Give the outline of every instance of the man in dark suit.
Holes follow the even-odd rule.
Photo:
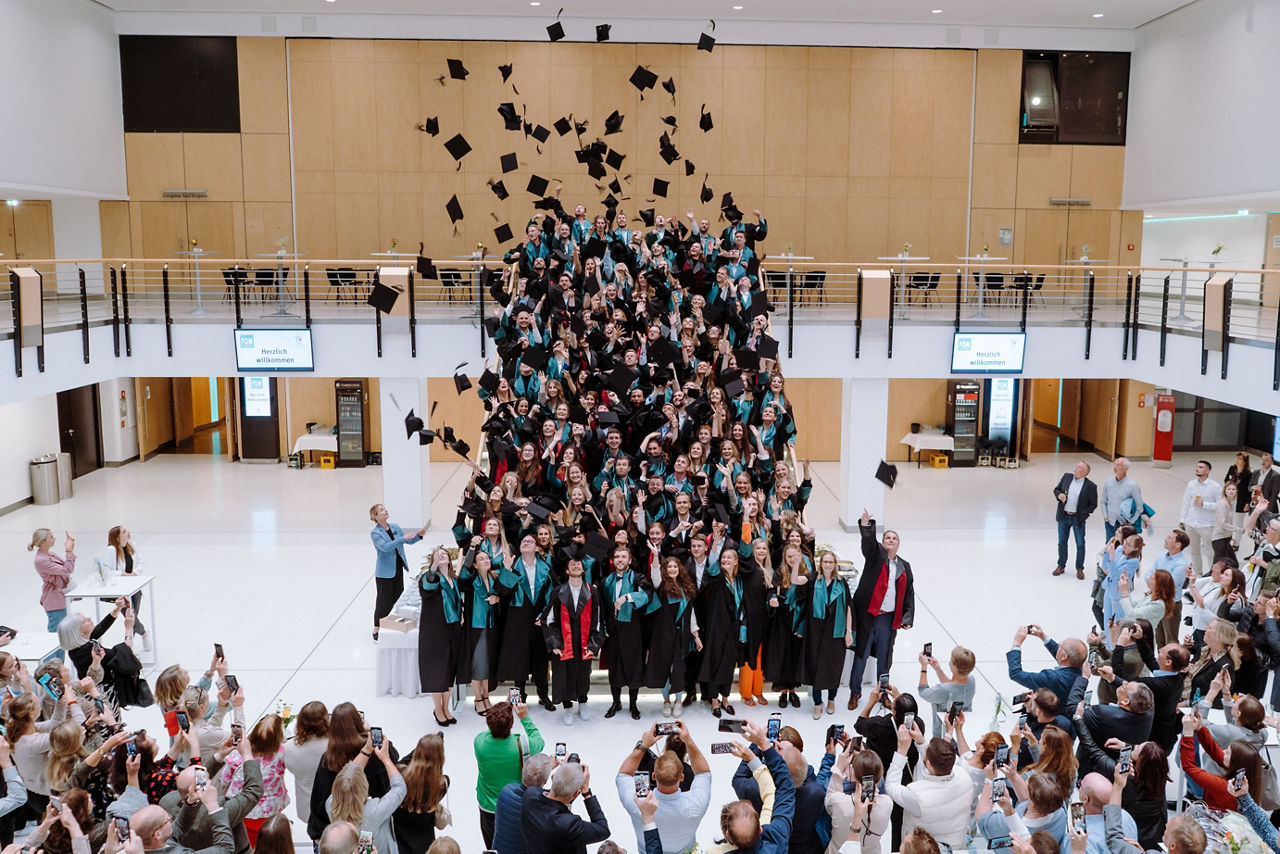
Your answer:
[[[853,600],[853,611],[855,622],[855,654],[850,675],[850,696],[847,707],[850,711],[858,708],[863,676],[868,659],[873,653],[877,661],[877,676],[890,673],[897,630],[911,628],[914,618],[914,583],[910,564],[898,556],[899,536],[896,531],[886,530],[878,543],[875,538],[876,524],[865,508],[859,523],[865,564]]]
[[[1052,639],[1047,637],[1039,627],[1020,625],[1015,633],[1012,648],[1006,653],[1009,679],[1031,690],[1047,688],[1057,697],[1059,710],[1066,709],[1073,690],[1082,675],[1082,666],[1085,662],[1088,654],[1086,645],[1079,638],[1067,638],[1060,645]],[[1056,658],[1057,666],[1032,673],[1022,670],[1021,645],[1029,634],[1042,640],[1047,651]]]
[[[1177,643],[1170,643],[1159,650],[1157,657],[1159,668],[1148,677],[1135,678],[1131,683],[1140,683],[1150,688],[1153,696],[1153,716],[1150,739],[1160,745],[1167,753],[1171,753],[1180,733],[1181,719],[1178,709],[1181,703],[1189,660],[1189,655],[1185,647]],[[1099,676],[1117,686],[1125,684],[1125,680],[1113,671],[1110,665],[1098,668]],[[1113,660],[1123,660],[1122,656],[1118,659],[1113,651]]]
[[[1152,727],[1154,698],[1151,689],[1139,682],[1128,682],[1117,686],[1117,699],[1115,704],[1095,705],[1086,708],[1079,720],[1082,726],[1086,727],[1095,745],[1103,748],[1112,738],[1132,747],[1149,739]],[[1094,770],[1092,757],[1082,745],[1077,748],[1077,758],[1081,778]],[[1111,747],[1104,747],[1112,759],[1119,759],[1119,750]]]
[[[1251,479],[1250,486],[1260,486],[1264,497],[1268,502],[1268,510],[1273,513],[1279,511],[1277,500],[1280,495],[1280,472],[1275,469],[1271,454],[1263,453],[1261,457],[1261,465],[1258,471],[1254,472]]]
[[[1098,493],[1096,484],[1088,478],[1091,466],[1081,459],[1075,466],[1072,472],[1064,474],[1053,491],[1057,502],[1056,517],[1058,528],[1058,559],[1053,575],[1058,576],[1064,573],[1067,560],[1067,541],[1069,533],[1074,533],[1076,552],[1076,573],[1078,579],[1084,580],[1085,542],[1085,527],[1088,516],[1098,507]]]
[[[610,832],[607,820],[597,799],[590,790],[589,768],[576,762],[566,762],[554,771],[547,790],[534,786],[527,787],[522,797],[523,810],[522,823],[526,854],[585,854],[587,845],[601,842],[609,838]],[[583,820],[569,808],[581,793],[590,821]]]

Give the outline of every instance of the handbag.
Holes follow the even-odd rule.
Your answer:
[[[435,814],[435,828],[438,830],[443,830],[452,824],[452,819],[451,812],[446,804],[441,803],[436,805]]]
[[[1258,805],[1268,812],[1280,809],[1280,780],[1277,780],[1276,771],[1270,756],[1267,745],[1262,745],[1261,750],[1262,755],[1261,778],[1261,791],[1256,798]]]

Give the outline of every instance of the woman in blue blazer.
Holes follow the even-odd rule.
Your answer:
[[[376,524],[371,533],[371,539],[376,550],[375,579],[377,594],[373,617],[373,639],[378,640],[380,620],[389,614],[404,590],[403,571],[407,569],[407,560],[404,550],[404,545],[418,543],[425,533],[425,528],[419,530],[411,537],[406,537],[399,525],[389,522],[389,513],[383,504],[374,504],[370,510],[370,518]]]

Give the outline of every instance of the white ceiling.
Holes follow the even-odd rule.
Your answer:
[[[535,10],[529,0],[297,0],[95,0],[118,11],[280,14],[354,14],[531,16],[545,14],[549,23],[563,5],[565,17],[598,19],[602,22],[623,22],[627,19],[715,19],[719,22],[754,21],[881,23],[925,23],[937,25],[1133,29],[1196,0],[644,0],[622,4],[621,0],[543,0]],[[618,41],[627,40],[621,25],[612,35]]]

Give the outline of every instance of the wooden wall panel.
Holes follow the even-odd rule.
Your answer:
[[[12,259],[17,257],[14,229],[13,208],[3,204],[0,208],[0,254],[3,258]]]
[[[243,190],[244,182],[240,134],[204,134],[182,133],[186,185],[188,189],[207,189],[209,201],[239,201],[244,199]]]
[[[265,202],[291,202],[289,138],[287,134],[241,134],[243,196],[244,201]]]
[[[243,237],[243,228],[237,229],[235,223],[234,204],[229,202],[188,202],[186,206],[187,230],[189,239],[198,239],[201,247],[216,253],[212,261],[216,266],[218,257],[225,258],[243,257],[244,252]],[[219,278],[219,293],[222,285]],[[202,264],[202,270],[208,268]]]
[[[911,450],[899,441],[909,432],[913,421],[928,426],[944,424],[946,416],[946,378],[930,378],[926,379],[890,379],[885,456],[886,461],[906,461]]]
[[[239,78],[239,97],[242,133],[289,133],[288,108],[286,42],[284,38],[240,37],[236,40]]]
[[[182,133],[127,133],[125,137],[125,148],[128,192],[132,201],[159,200],[164,189],[179,189],[186,188],[185,166]]]
[[[977,52],[977,76],[974,137],[976,143],[1016,144],[1018,140],[1022,54],[1019,50],[982,49]]]
[[[1155,387],[1150,384],[1123,378],[1119,382],[1119,419],[1115,455],[1140,460],[1150,458],[1153,450],[1154,426],[1154,399]],[[1145,404],[1140,406],[1140,397]]]
[[[1035,379],[1030,381],[1034,386],[1034,399],[1033,418],[1035,422],[1053,427],[1057,426],[1059,414],[1060,379]]]
[[[796,454],[798,461],[807,458],[816,461],[839,461],[841,451],[839,426],[842,415],[842,379],[789,378],[786,382],[786,395],[791,404],[798,428]]]
[[[1046,265],[1059,263],[1067,256],[1067,211],[1063,208],[1026,210],[1021,243],[1023,250],[1021,263],[1029,265]]]
[[[334,165],[334,141],[336,132],[350,133],[350,127],[334,128],[333,68],[328,61],[303,61],[299,57],[312,54],[312,50],[320,43],[304,40],[291,42],[290,49],[292,57],[289,76],[293,114],[293,145],[294,169],[300,171],[316,170],[332,172]],[[324,41],[323,46],[327,49],[330,42]]]
[[[213,409],[209,377],[193,377],[188,379],[190,391],[191,409],[191,417],[194,428],[209,426],[213,421],[212,413]]]
[[[460,395],[456,392],[452,377],[433,377],[428,379],[428,397],[435,409],[434,415],[428,419],[433,429],[440,429],[445,425],[452,427],[457,435],[473,446],[472,459],[480,453],[479,440],[485,416],[483,404],[475,392],[474,387]],[[434,442],[430,447],[430,461],[435,462],[457,462],[461,458],[438,442]],[[479,374],[471,377],[473,385]]]
[[[336,422],[336,403],[333,378],[291,377],[281,380],[280,399],[286,411],[287,450],[291,451],[296,440],[306,433],[306,424],[310,421],[331,428]]]
[[[46,259],[56,257],[53,229],[51,202],[44,200],[24,200],[19,205],[9,208],[13,217],[15,255],[20,258],[37,259]]]
[[[1018,170],[1018,146],[1013,144],[975,144],[973,154],[972,203],[974,208],[1012,208],[1016,205]]]
[[[161,446],[174,440],[174,426],[172,390],[172,378],[167,377],[153,378],[135,378],[135,399],[138,403],[138,437],[140,458],[144,460]]]
[[[244,211],[245,253],[248,258],[260,253],[273,252],[279,248],[278,242],[281,238],[285,239],[285,246],[292,252],[292,206],[288,203],[270,203],[246,202],[243,206]]]
[[[1143,212],[1139,210],[1120,211],[1120,230],[1119,253],[1116,257],[1119,265],[1136,267],[1140,263],[1142,247],[1143,219]],[[1134,249],[1128,248],[1131,243]]]
[[[932,153],[931,175],[936,178],[947,177],[968,179],[970,168],[970,144],[973,113],[974,57],[972,53],[963,51],[933,51],[934,66],[932,86],[933,90]]]
[[[170,380],[172,404],[173,427],[175,442],[181,443],[193,436],[195,424],[193,406],[193,396],[191,378],[185,377],[175,377]]]
[[[122,201],[99,201],[100,226],[103,256],[109,258],[129,257],[132,250],[131,246],[130,225],[128,202]]]
[[[180,201],[166,202],[131,202],[130,206],[131,212],[136,209],[140,215],[140,228],[134,231],[134,251],[143,257],[156,258],[177,257],[176,253],[187,250],[189,246],[187,227],[186,203]],[[223,252],[228,251],[203,240],[204,246]]]
[[[1125,147],[1095,145],[1091,146],[1072,146],[1070,193],[1072,197],[1091,198],[1093,209],[1119,209],[1122,200]]]
[[[1018,208],[1039,209],[1049,208],[1049,198],[1071,197],[1071,177],[1072,147],[1052,145],[1019,145],[1018,150],[1018,173],[1016,204]]]

